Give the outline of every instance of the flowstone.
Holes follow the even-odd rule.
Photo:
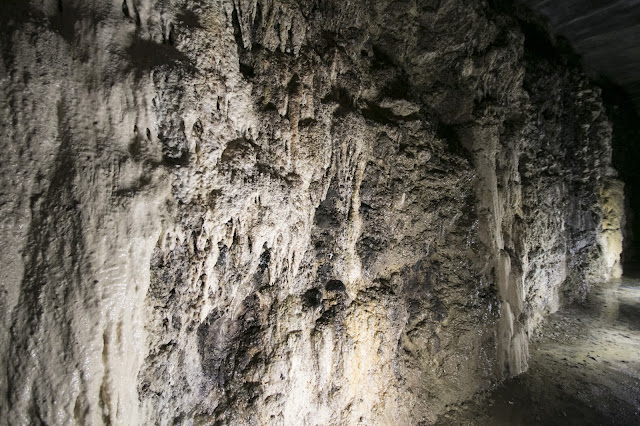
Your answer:
[[[0,313],[0,366],[0,417],[8,423],[87,424],[428,424],[448,408],[493,383],[527,370],[529,335],[542,318],[568,300],[584,297],[592,284],[620,273],[622,188],[611,166],[611,129],[597,88],[528,21],[496,12],[483,1],[254,1],[128,0],[117,2],[59,0],[27,3],[9,0],[0,19],[1,138],[4,152],[0,182]]]

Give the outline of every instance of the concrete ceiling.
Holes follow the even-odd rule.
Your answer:
[[[572,44],[577,53],[582,55],[585,66],[592,71],[608,78],[625,89],[631,96],[638,110],[640,110],[640,0],[520,0],[526,5],[549,20],[550,27],[556,34],[566,37]]]

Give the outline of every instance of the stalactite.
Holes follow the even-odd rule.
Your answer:
[[[58,2],[16,6],[0,36],[1,137],[5,146],[0,181],[0,313],[0,366],[0,418],[12,423],[301,424],[424,424],[494,383],[527,370],[529,338],[543,317],[569,301],[583,298],[596,282],[619,275],[624,188],[612,167],[611,127],[598,88],[532,24],[480,1],[190,1]]]

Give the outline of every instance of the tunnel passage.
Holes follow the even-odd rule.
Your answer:
[[[0,420],[15,424],[435,424],[454,407],[539,364],[537,334],[559,309],[595,296],[603,281],[619,276],[623,233],[626,243],[625,260],[633,258],[636,197],[635,141],[638,124],[623,93],[591,75],[567,39],[557,38],[540,17],[508,1],[478,0],[179,1],[121,0],[110,2],[70,0],[6,1],[0,5],[0,130],[3,158],[0,164],[0,398]],[[602,312],[628,328],[635,322],[634,305],[622,300]]]

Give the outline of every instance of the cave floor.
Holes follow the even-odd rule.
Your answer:
[[[453,409],[441,417],[438,424],[449,425],[640,425],[640,275],[635,273],[632,278],[627,277],[609,282],[592,292],[584,303],[572,305],[548,317],[537,336],[531,341],[529,371],[506,382],[497,388]]]

